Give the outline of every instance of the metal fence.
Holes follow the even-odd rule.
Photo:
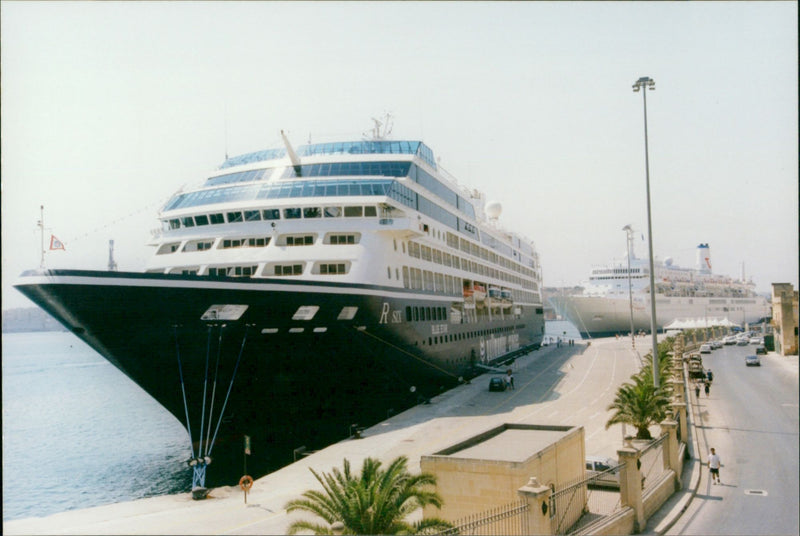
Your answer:
[[[626,464],[621,464],[601,473],[572,483],[553,493],[550,498],[550,509],[552,533],[558,535],[567,534],[578,531],[592,523],[612,514],[621,508],[620,492],[618,488],[599,486],[600,481],[616,480],[618,483],[619,475]]]
[[[483,535],[490,536],[513,535],[526,535],[530,533],[528,521],[528,504],[524,501],[518,501],[513,503],[488,510],[480,513],[465,517],[455,522],[453,528],[437,534],[444,536],[459,535]]]
[[[644,492],[648,491],[651,486],[655,485],[664,471],[663,448],[664,441],[669,437],[666,433],[659,438],[653,441],[649,444],[641,451],[639,460],[640,462],[640,471],[644,479]]]

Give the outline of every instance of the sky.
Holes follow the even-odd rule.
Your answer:
[[[772,281],[798,284],[798,46],[796,2],[587,3],[379,2],[151,2],[0,2],[2,186],[2,309],[33,305],[11,286],[18,275],[41,264],[40,206],[44,206],[45,249],[52,233],[67,248],[46,253],[47,268],[107,269],[109,239],[120,270],[141,271],[154,249],[148,245],[160,208],[178,189],[200,183],[229,156],[279,146],[282,129],[294,143],[360,139],[375,118],[389,111],[393,118],[392,139],[423,140],[460,184],[482,191],[503,206],[501,224],[532,239],[540,255],[545,286],[578,285],[594,266],[625,255],[625,224],[637,230],[636,254],[646,256],[647,219],[643,96],[630,88],[643,75],[656,81],[656,90],[647,92],[647,127],[654,253],[657,258],[672,257],[677,265],[694,266],[696,245],[709,243],[714,273],[752,277],[760,292],[769,292]]]

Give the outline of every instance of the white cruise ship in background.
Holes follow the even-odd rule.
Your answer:
[[[671,258],[655,261],[656,327],[661,330],[675,320],[690,319],[709,319],[724,320],[739,325],[758,322],[771,314],[771,307],[766,298],[757,294],[752,280],[746,281],[712,273],[709,244],[699,244],[696,249],[696,265],[693,269],[675,266]],[[628,334],[631,328],[631,309],[629,294],[628,261],[624,258],[592,269],[588,280],[581,283],[583,290],[579,293],[551,296],[550,301],[557,313],[571,322],[580,332],[583,337],[601,337]],[[650,331],[650,292],[648,259],[636,258],[629,237],[631,287],[634,331]]]
[[[248,451],[247,469],[256,477],[290,463],[298,448],[316,449],[347,436],[354,428],[370,425],[523,353],[539,347],[544,333],[540,261],[531,241],[499,226],[500,205],[458,184],[439,165],[432,150],[420,141],[394,141],[377,134],[374,139],[311,144],[294,148],[284,135],[284,146],[229,158],[199,185],[176,193],[158,213],[162,228],[151,243],[155,251],[144,272],[72,270],[34,270],[23,273],[15,286],[147,391],[186,426],[192,441],[193,488],[205,490],[207,465],[211,484],[233,484],[241,475],[244,443]]]

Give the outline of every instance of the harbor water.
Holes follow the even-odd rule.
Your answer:
[[[188,492],[191,487],[191,476],[186,464],[191,454],[188,435],[181,423],[112,365],[69,332],[36,332],[32,333],[3,333],[2,340],[3,521],[45,516],[60,512],[172,493]],[[567,321],[547,321],[547,336],[578,340],[581,334]]]

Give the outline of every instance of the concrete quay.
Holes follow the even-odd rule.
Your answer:
[[[512,365],[516,389],[503,392],[488,392],[490,372],[434,398],[429,404],[419,405],[363,431],[361,439],[343,440],[257,480],[244,502],[244,491],[234,486],[213,489],[206,501],[193,501],[189,493],[156,497],[60,513],[46,517],[3,522],[3,532],[10,535],[23,534],[286,534],[287,528],[297,514],[287,515],[283,506],[307,490],[320,487],[308,468],[322,473],[341,466],[345,457],[357,471],[367,456],[388,462],[400,455],[408,456],[411,471],[419,470],[419,458],[504,423],[584,426],[587,455],[616,457],[616,450],[622,447],[623,428],[617,425],[605,430],[605,423],[612,414],[604,409],[612,402],[618,386],[639,369],[640,355],[631,349],[630,339],[608,339],[577,342],[573,345],[549,346],[521,357]],[[648,525],[663,529],[674,515],[680,515],[680,505],[671,500]],[[684,473],[685,486],[696,469],[687,467]]]

